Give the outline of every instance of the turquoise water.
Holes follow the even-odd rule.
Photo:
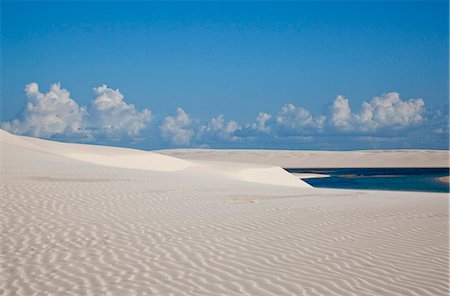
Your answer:
[[[319,178],[305,179],[306,182],[315,187],[330,188],[362,189],[385,190],[415,191],[430,192],[449,192],[449,184],[443,183],[437,180],[438,177],[449,176],[449,168],[322,168],[318,169],[314,168],[288,168],[287,171],[294,173],[314,173],[331,175],[327,178]]]

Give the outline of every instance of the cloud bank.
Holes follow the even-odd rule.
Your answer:
[[[2,128],[16,134],[25,134],[37,137],[49,137],[56,134],[74,135],[84,132],[82,127],[84,118],[87,114],[86,107],[81,107],[70,97],[70,93],[66,90],[61,88],[59,83],[51,85],[49,92],[45,93],[40,92],[38,84],[33,82],[25,86],[25,91],[27,101],[18,118],[13,119],[12,121],[3,123]]]
[[[305,108],[289,103],[282,105],[279,110],[271,114],[259,111],[254,121],[241,124],[220,114],[203,123],[180,107],[175,110],[175,114],[164,117],[150,130],[154,117],[151,110],[147,108],[139,110],[133,104],[126,102],[123,94],[117,89],[113,89],[104,84],[93,88],[93,99],[88,106],[79,106],[67,90],[58,83],[51,85],[47,93],[41,92],[37,83],[33,82],[25,86],[26,103],[19,115],[11,120],[0,124],[2,128],[14,133],[46,138],[80,139],[93,142],[101,139],[115,141],[139,138],[144,131],[153,141],[149,146],[164,147],[197,147],[201,146],[224,147],[237,147],[302,148],[307,144],[309,148],[336,149],[340,147],[371,148],[392,148],[437,147],[448,148],[448,106],[444,108],[426,109],[424,100],[420,98],[403,100],[397,92],[385,93],[362,102],[358,109],[352,108],[348,99],[341,95],[337,96],[330,104],[326,114],[315,115]]]
[[[400,99],[400,94],[396,92],[391,92],[371,99],[371,101],[362,103],[361,111],[353,114],[349,105],[349,101],[342,96],[338,96],[333,103],[331,110],[331,116],[330,125],[341,131],[358,131],[373,132],[385,128],[400,129],[420,124],[423,120],[424,102],[421,98],[404,101]]]
[[[151,111],[147,108],[139,112],[134,105],[126,103],[120,91],[109,88],[104,84],[93,89],[95,98],[88,107],[78,105],[70,96],[70,92],[65,89],[58,83],[51,85],[47,93],[40,92],[38,84],[34,82],[25,86],[25,93],[27,101],[19,116],[11,121],[2,123],[2,128],[13,133],[48,138],[56,136],[88,139],[93,140],[97,137],[103,138],[132,137],[138,135],[140,131],[146,128],[153,118]]]

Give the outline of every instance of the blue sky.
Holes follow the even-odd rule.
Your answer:
[[[86,142],[152,149],[175,147],[321,149],[425,148],[448,149],[448,1],[409,1],[245,2],[25,2],[7,1],[1,3],[2,40],[2,127],[12,132],[67,141]]]

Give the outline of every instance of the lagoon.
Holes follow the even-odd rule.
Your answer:
[[[287,172],[296,173],[324,174],[331,176],[326,178],[313,178],[305,179],[306,182],[315,187],[328,188],[362,189],[381,190],[413,191],[434,192],[449,192],[449,184],[439,180],[439,178],[449,176],[449,168],[287,168]]]

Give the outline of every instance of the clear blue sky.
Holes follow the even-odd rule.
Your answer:
[[[27,99],[24,90],[26,84],[37,82],[42,93],[47,92],[50,84],[58,82],[80,106],[88,106],[95,97],[91,89],[104,84],[113,89],[119,89],[128,104],[135,104],[137,112],[149,108],[154,116],[147,128],[140,130],[138,140],[115,139],[117,145],[151,148],[207,145],[213,147],[259,147],[339,149],[366,148],[448,148],[448,115],[430,115],[436,107],[448,112],[448,1],[393,1],[263,2],[37,2],[2,2],[2,117],[0,121],[10,121],[19,114]],[[329,107],[339,94],[348,99],[356,118],[363,101],[370,102],[372,98],[390,92],[398,92],[402,101],[421,98],[425,104],[421,114],[423,121],[401,126],[404,131],[391,136],[389,124],[370,132],[340,130],[335,126],[317,131],[306,130],[301,124],[288,134],[276,117],[285,103],[289,103],[309,111],[314,118],[324,115],[330,120]],[[223,113],[226,121],[235,120],[241,128],[231,137],[205,137],[178,145],[167,135],[160,139],[161,127],[166,116],[175,116],[178,106],[190,115],[193,134],[199,135],[202,125],[206,126],[211,118]],[[260,111],[270,114],[273,125],[269,137],[259,133],[252,134],[250,126]],[[411,131],[428,133],[442,128],[431,144],[404,138],[407,144],[398,139]],[[383,138],[376,143],[364,146],[360,137]],[[340,145],[334,137],[346,136],[355,145]],[[430,124],[431,118],[439,117],[440,123]],[[288,140],[282,137],[286,134],[295,135]],[[317,136],[317,141],[305,138]],[[357,125],[357,119],[351,119]]]

